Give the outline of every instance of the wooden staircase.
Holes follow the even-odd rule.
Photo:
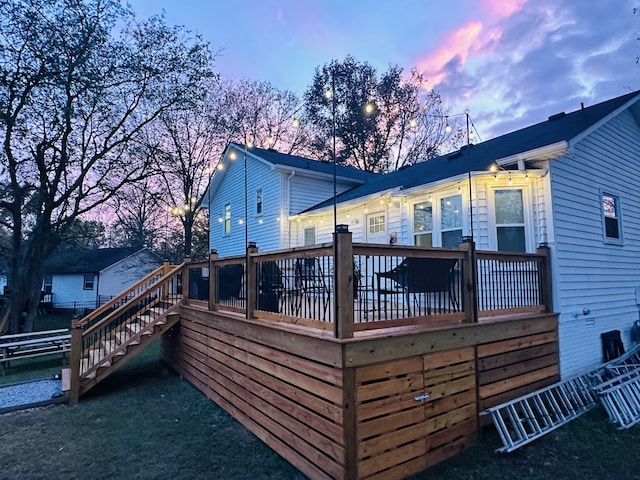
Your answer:
[[[129,289],[77,322],[72,331],[72,342],[70,363],[71,371],[71,399],[72,403],[119,368],[180,320],[179,308],[182,303],[182,265],[171,267],[167,263]]]

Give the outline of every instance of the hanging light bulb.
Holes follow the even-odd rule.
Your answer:
[[[415,118],[411,118],[409,122],[409,124],[410,128],[415,129],[418,127],[418,120]]]
[[[298,118],[294,117],[292,121],[292,123],[293,127],[298,128],[300,125],[300,120]]]
[[[444,117],[446,118],[445,132],[449,133],[450,131],[451,133],[452,128],[448,121],[448,116]]]
[[[512,184],[512,180],[510,172],[509,174],[508,185],[511,186]]]
[[[528,182],[529,182],[529,177],[528,173],[525,173],[525,181]]]

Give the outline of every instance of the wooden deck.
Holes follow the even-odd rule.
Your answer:
[[[336,234],[336,244],[264,253],[249,245],[246,256],[220,259],[213,253],[208,264],[187,264],[183,277],[183,303],[177,309],[182,321],[162,336],[162,356],[173,368],[306,475],[314,479],[402,479],[454,455],[476,441],[485,418],[479,415],[484,409],[559,381],[557,315],[550,310],[549,254],[503,254],[475,251],[471,242],[458,249],[432,249],[352,244],[349,232]],[[450,265],[435,278],[425,279],[415,275],[428,275],[443,265]],[[420,265],[419,271],[411,273],[411,265]]]
[[[490,406],[556,382],[559,378],[556,316],[552,314],[517,314],[449,328],[422,326],[390,328],[347,340],[337,339],[325,331],[261,319],[248,320],[232,312],[212,311],[198,305],[185,305],[181,311],[182,321],[162,337],[162,356],[172,367],[287,460],[312,479],[398,479],[423,470],[455,454],[477,440],[480,422],[479,412]],[[415,399],[426,394],[424,402]]]

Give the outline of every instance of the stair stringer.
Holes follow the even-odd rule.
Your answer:
[[[145,327],[135,334],[130,336],[126,342],[121,344],[107,355],[101,359],[97,365],[92,365],[87,371],[82,373],[80,381],[80,395],[84,394],[118,369],[150,344],[155,339],[171,328],[179,322],[181,317],[179,310],[182,303],[178,303],[173,305],[155,319],[153,323],[149,323]],[[94,376],[88,376],[95,372]]]

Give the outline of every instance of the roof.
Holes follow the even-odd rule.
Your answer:
[[[44,273],[48,274],[82,274],[97,273],[129,256],[141,251],[141,249],[127,247],[125,248],[76,249],[66,249],[56,251],[45,263]]]
[[[338,195],[336,201],[340,203],[393,189],[406,189],[462,175],[471,171],[486,171],[496,161],[562,142],[570,142],[596,126],[629,103],[637,102],[640,97],[640,90],[566,114],[564,112],[550,117],[545,121],[495,138],[475,145],[465,146],[457,151],[386,174],[378,174],[376,179]],[[333,205],[333,197],[306,210],[306,212]]]
[[[257,156],[274,165],[279,165],[315,172],[332,175],[333,173],[333,162],[328,162],[315,160],[299,156],[292,155],[279,152],[273,149],[264,149],[256,147],[249,147],[247,152]],[[340,177],[361,181],[366,181],[377,176],[375,173],[364,171],[351,166],[336,164],[336,175]],[[242,151],[245,147],[231,142],[230,146]]]

